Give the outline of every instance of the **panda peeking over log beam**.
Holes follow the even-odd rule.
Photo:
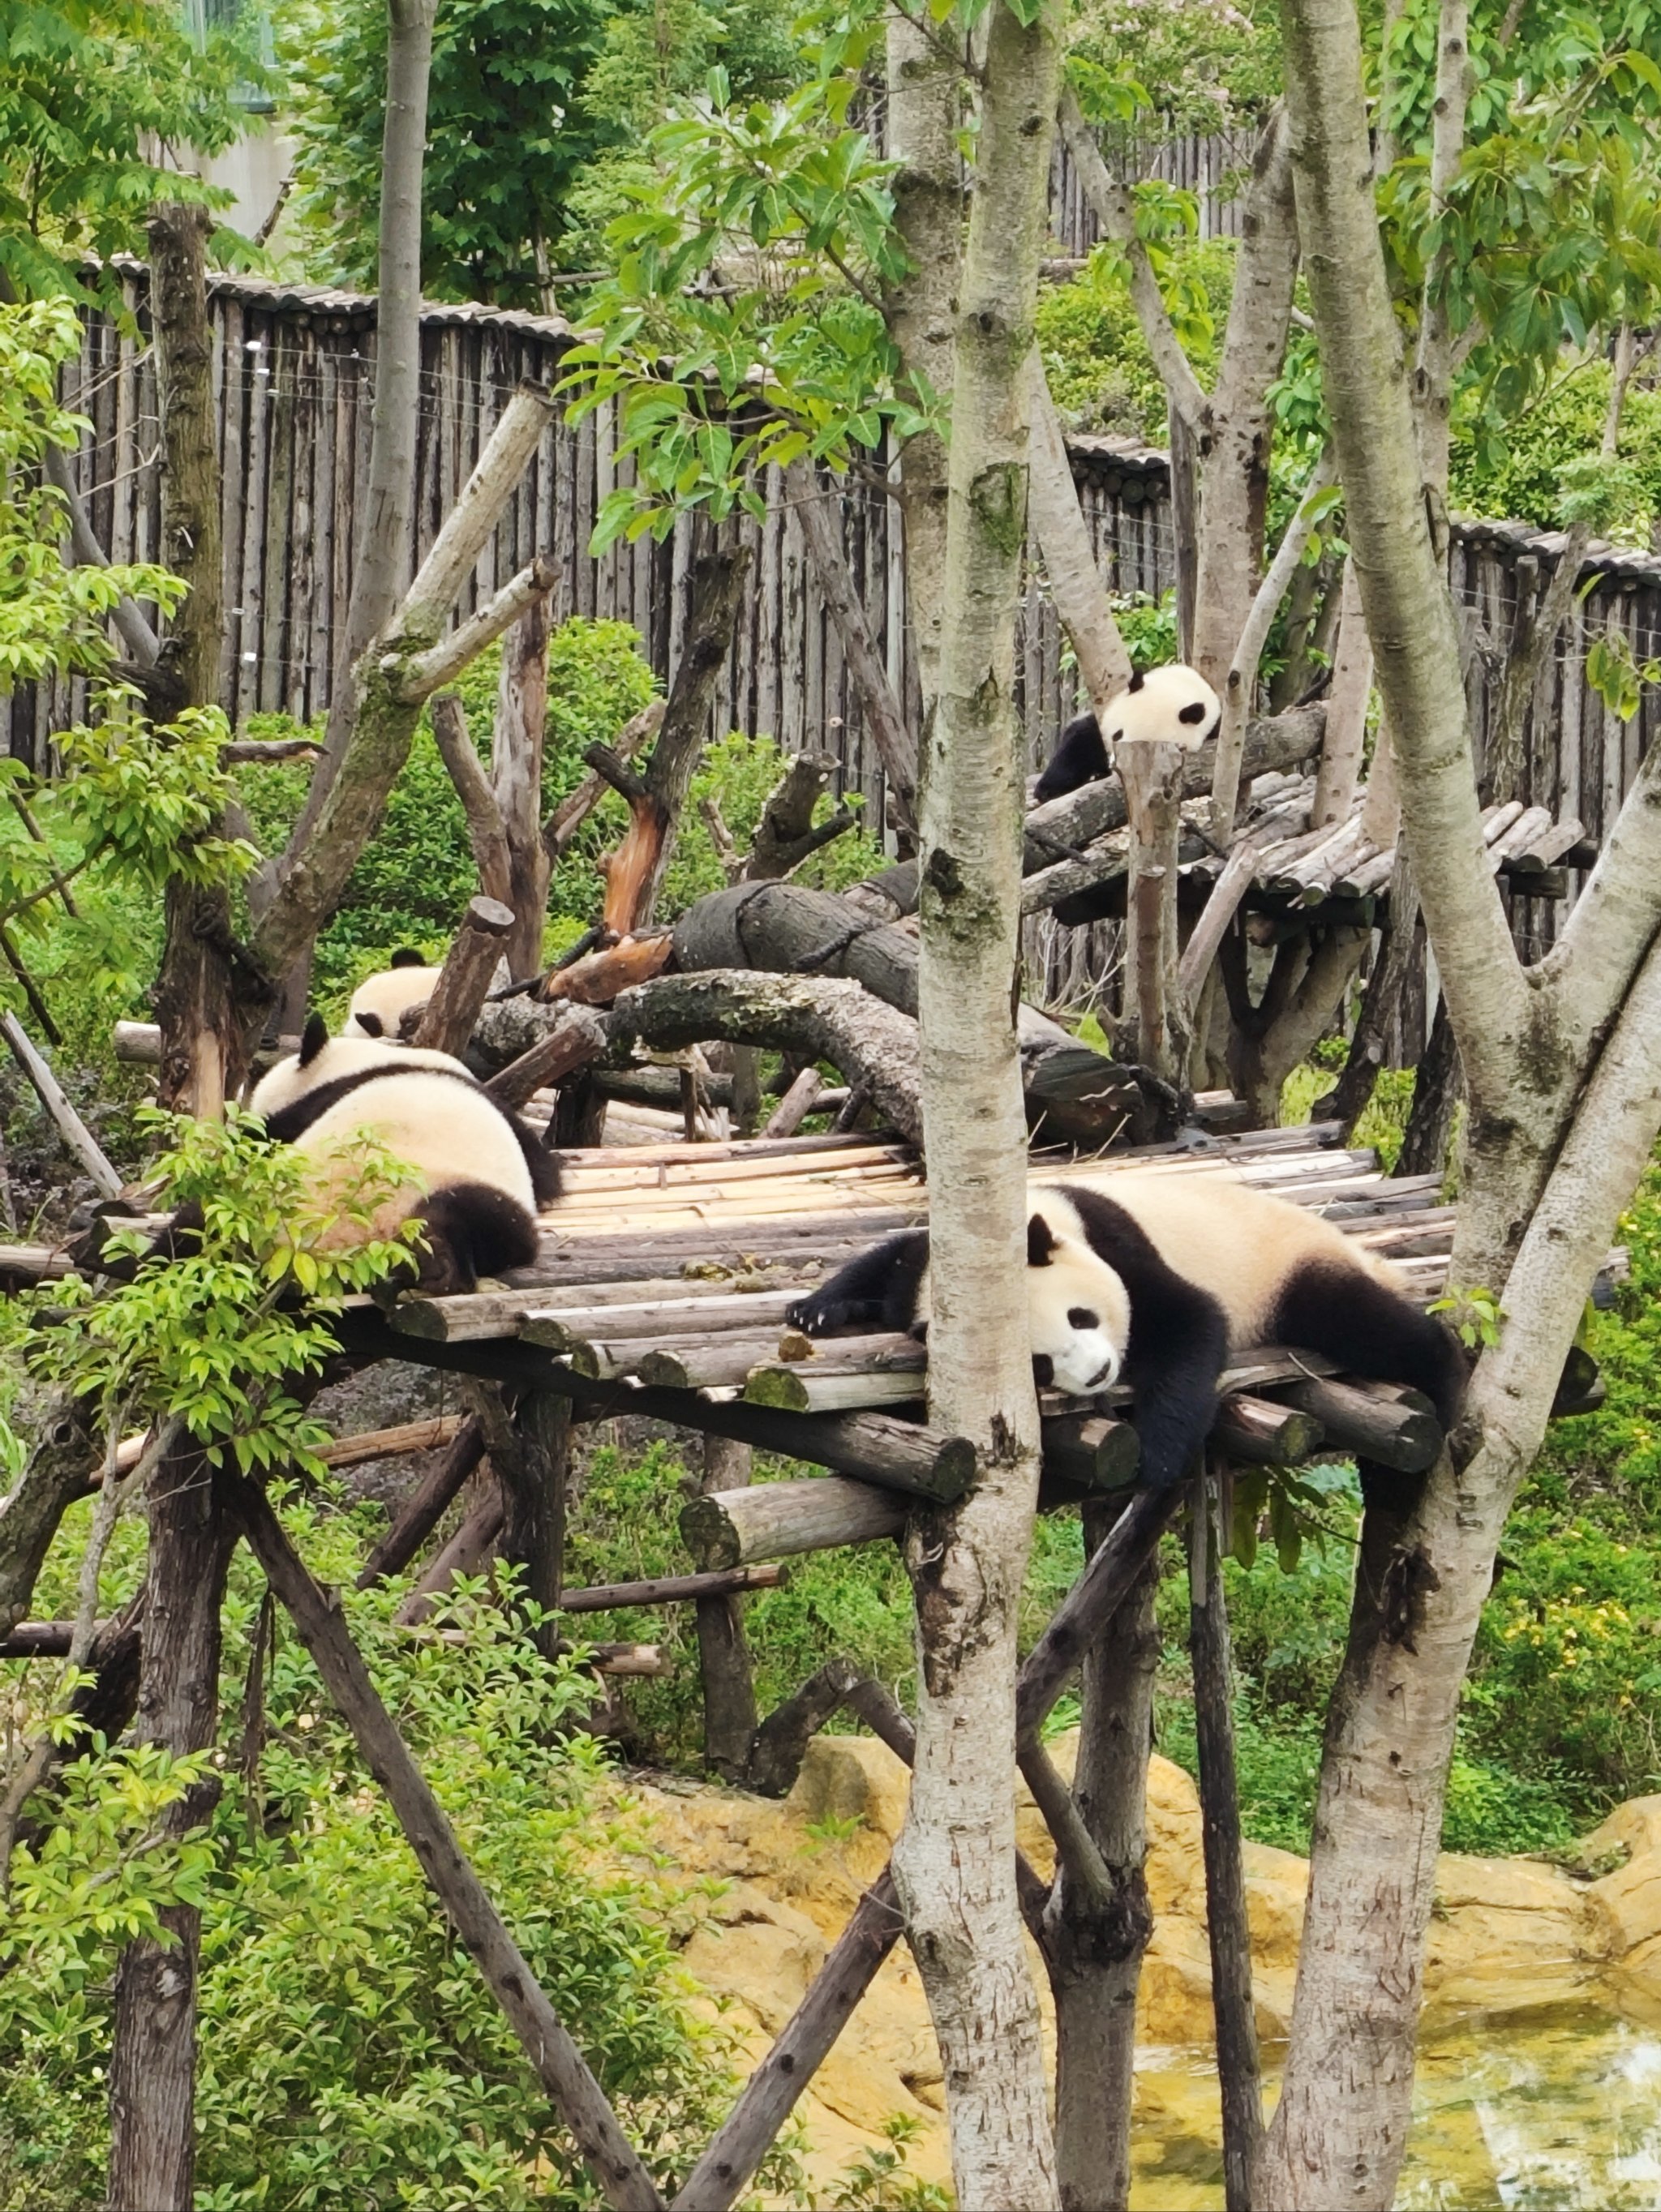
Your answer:
[[[1117,746],[1125,742],[1171,742],[1190,751],[1217,738],[1220,727],[1221,704],[1214,689],[1195,668],[1175,662],[1133,674],[1128,685],[1108,706],[1105,731],[1093,712],[1082,714],[1066,725],[1051,758],[1037,781],[1033,796],[1037,805],[1065,795],[1110,774]]]
[[[1129,1170],[1113,1176],[1110,1193],[1068,1183],[1031,1187],[1026,1271],[1031,1346],[1036,1382],[1085,1396],[1123,1380],[1131,1387],[1144,1486],[1167,1490],[1188,1473],[1218,1413],[1220,1377],[1230,1356],[1269,1344],[1307,1349],[1360,1377],[1410,1386],[1428,1399],[1445,1432],[1457,1418],[1466,1380],[1465,1360],[1451,1332],[1412,1302],[1392,1270],[1317,1214],[1220,1175]],[[867,1249],[788,1311],[789,1323],[814,1336],[855,1327],[926,1333],[929,1316],[928,1231],[907,1230]],[[1363,1466],[1363,1493],[1372,1502],[1383,1473]],[[1401,1509],[1400,1477],[1389,1477],[1391,1504]]]

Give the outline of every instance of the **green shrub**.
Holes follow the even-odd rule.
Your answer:
[[[1056,405],[1082,428],[1137,438],[1160,446],[1167,436],[1165,393],[1130,301],[1128,283],[1118,271],[1116,250],[1100,247],[1074,279],[1043,290],[1036,310],[1035,329]],[[1201,383],[1208,389],[1214,377],[1232,289],[1234,241],[1220,239],[1176,245],[1171,260],[1179,277],[1199,289],[1208,304],[1212,333],[1208,341],[1192,331],[1191,357]]]
[[[242,1553],[232,1571],[222,1693],[225,1792],[205,1840],[159,1851],[143,1841],[162,1781],[140,1761],[98,1759],[73,1780],[65,1822],[48,1830],[47,1857],[21,1850],[13,1873],[22,1906],[0,1932],[0,2205],[22,2212],[97,2202],[107,2136],[101,2057],[108,2046],[112,1973],[120,1939],[173,1896],[203,1903],[198,2202],[210,2212],[364,2206],[587,2206],[600,2201],[502,2014],[444,1918],[304,1653],[284,1626],[265,1677],[266,1741],[253,1801],[246,1791],[235,1747],[262,1579]],[[552,2003],[571,2027],[660,2185],[671,2195],[732,2094],[724,2036],[692,2019],[675,1964],[676,1945],[702,1907],[698,1895],[666,1890],[651,1872],[650,1839],[607,1777],[605,1754],[575,1724],[593,1686],[565,1660],[551,1666],[502,1624],[481,1584],[447,1610],[460,1641],[410,1638],[390,1621],[399,1588],[354,1594],[369,1516],[290,1504],[285,1516],[315,1571],[338,1586],[382,1695]]]
[[[1527,408],[1500,422],[1477,417],[1473,398],[1456,407],[1450,473],[1450,503],[1456,508],[1486,517],[1513,518],[1550,529],[1561,526],[1561,477],[1566,463],[1598,452],[1609,393],[1610,368],[1599,359],[1561,379]],[[1661,510],[1661,391],[1634,385],[1625,399],[1617,458],[1632,473],[1631,502],[1613,526],[1621,541],[1647,547],[1651,528]]]

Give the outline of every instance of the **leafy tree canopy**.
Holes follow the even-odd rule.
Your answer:
[[[231,198],[189,174],[181,164],[190,152],[211,155],[234,142],[245,123],[234,94],[261,73],[246,35],[221,25],[198,45],[169,0],[0,0],[0,283],[15,295],[37,297],[82,290],[88,262],[143,247],[145,213],[159,199],[193,201],[223,208]],[[222,233],[234,250],[246,244]]]

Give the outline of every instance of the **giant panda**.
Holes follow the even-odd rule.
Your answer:
[[[427,1003],[436,986],[442,969],[424,964],[421,954],[408,949],[393,953],[389,967],[366,978],[353,992],[342,1035],[348,1037],[398,1038],[402,1016],[412,1008]]]
[[[418,1259],[420,1286],[438,1294],[472,1289],[480,1276],[531,1263],[538,1249],[535,1213],[559,1194],[558,1163],[525,1122],[492,1100],[462,1063],[443,1054],[363,1037],[331,1038],[320,1015],[309,1019],[298,1054],[277,1063],[252,1090],[248,1106],[263,1120],[266,1135],[324,1162],[353,1136],[368,1133],[399,1159],[421,1170],[425,1195],[406,1188],[381,1207],[373,1233],[380,1236],[412,1215],[423,1220],[429,1249]],[[362,1232],[343,1225],[333,1243]]]
[[[1033,795],[1037,804],[1062,796],[1109,774],[1116,746],[1125,741],[1167,741],[1193,750],[1218,734],[1222,709],[1217,694],[1198,671],[1183,663],[1173,663],[1133,673],[1128,686],[1110,702],[1105,732],[1093,713],[1082,715],[1066,725],[1054,755],[1037,781]]]
[[[1144,1485],[1166,1489],[1186,1474],[1216,1417],[1218,1381],[1230,1354],[1272,1342],[1318,1352],[1348,1373],[1412,1386],[1429,1398],[1445,1430],[1457,1419],[1467,1374],[1453,1335],[1409,1299],[1394,1272],[1317,1215],[1224,1176],[1129,1170],[1113,1176],[1109,1191],[1064,1184],[1031,1186],[1028,1224],[1028,1301],[1036,1381],[1084,1395],[1121,1376],[1131,1386]],[[860,1255],[788,1312],[790,1323],[813,1335],[850,1326],[927,1329],[927,1231],[905,1231]]]

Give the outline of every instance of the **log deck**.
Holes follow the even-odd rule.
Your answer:
[[[563,1154],[563,1195],[545,1218],[539,1259],[500,1288],[450,1298],[405,1297],[384,1315],[364,1302],[347,1318],[353,1349],[566,1392],[590,1418],[633,1412],[752,1443],[883,1490],[941,1501],[960,1495],[973,1461],[964,1443],[925,1426],[925,1355],[911,1339],[885,1334],[812,1340],[784,1324],[788,1303],[875,1238],[927,1219],[927,1191],[915,1153],[905,1144],[855,1135],[592,1148]],[[1372,1150],[1342,1146],[1335,1123],[1155,1146],[1088,1162],[1034,1162],[1034,1182],[1074,1182],[1110,1191],[1114,1176],[1132,1165],[1190,1176],[1229,1176],[1317,1211],[1396,1266],[1414,1296],[1430,1302],[1446,1281],[1457,1209],[1438,1202],[1435,1177],[1384,1178]],[[1226,1376],[1216,1442],[1232,1456],[1290,1465],[1321,1451],[1364,1452],[1410,1471],[1432,1464],[1441,1440],[1427,1404],[1409,1393],[1342,1377],[1310,1353],[1271,1347],[1241,1358]],[[1124,1485],[1135,1474],[1135,1434],[1120,1416],[1131,1394],[1119,1388],[1087,1401],[1043,1394],[1046,1504]],[[703,1501],[697,1551],[727,1565],[782,1556],[797,1547],[792,1531],[739,1504],[730,1527],[721,1498]],[[825,1518],[823,1488],[801,1485],[803,1527],[818,1544],[889,1533],[892,1515],[859,1510]]]

